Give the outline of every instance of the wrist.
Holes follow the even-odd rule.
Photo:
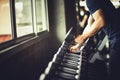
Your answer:
[[[85,41],[87,38],[85,35],[79,35],[75,38],[75,42],[80,45],[82,45]]]

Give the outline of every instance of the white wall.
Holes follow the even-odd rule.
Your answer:
[[[10,9],[9,0],[0,0],[0,35],[3,34],[11,34],[11,26],[10,13]]]

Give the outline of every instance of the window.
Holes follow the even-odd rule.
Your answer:
[[[31,2],[31,0],[27,1],[29,0],[15,0],[16,16],[17,32],[17,37],[18,37],[29,34],[35,32],[37,33],[38,31],[38,33],[43,31],[46,30],[47,30],[47,21],[46,21],[47,19],[46,0],[35,0],[35,3],[34,0]],[[33,27],[34,24],[34,29]]]
[[[12,39],[12,32],[11,25],[11,21],[10,14],[11,16],[10,11],[10,6],[9,2],[10,4],[9,0],[0,0],[0,43],[7,41]]]
[[[31,0],[15,0],[15,4],[16,18],[16,25],[17,33],[17,37],[23,36],[28,34],[33,33],[33,26],[32,17],[32,13]]]
[[[36,4],[35,2],[36,6],[36,22],[37,32],[41,32],[42,31],[47,30],[47,26],[48,24],[47,19],[48,21],[47,17],[48,19],[47,14],[47,8],[46,10],[47,6],[46,3],[47,5],[46,0],[36,0]]]
[[[28,36],[30,35],[33,37],[34,36],[36,36],[34,34],[39,35],[36,33],[40,33],[44,31],[48,30],[48,23],[47,4],[47,0],[0,0],[0,43],[2,43],[13,39],[15,40],[22,41],[29,38]],[[25,39],[23,39],[22,40],[23,36]],[[17,39],[22,39],[19,40]],[[32,33],[33,35],[31,35]]]

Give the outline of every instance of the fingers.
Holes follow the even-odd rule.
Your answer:
[[[78,44],[75,45],[70,47],[70,52],[73,52],[74,53],[79,51],[80,49],[80,45]]]

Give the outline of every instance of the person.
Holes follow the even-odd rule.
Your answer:
[[[120,19],[119,15],[116,10],[116,9],[113,4],[112,4],[110,0],[86,0],[86,4],[89,10],[90,14],[87,25],[82,33],[83,34],[78,34],[75,38],[74,40],[77,44],[71,47],[70,46],[70,51],[73,52],[75,52],[80,49],[80,48],[85,41],[89,38],[93,36],[98,32],[101,30],[105,30],[104,31],[108,37],[109,43],[110,56],[109,61],[109,65],[108,72],[109,70],[108,80],[120,80],[120,21],[119,23]]]
[[[85,7],[80,7],[80,11],[76,16],[77,20],[77,24],[78,28],[77,27],[78,30],[77,31],[79,35],[83,30],[87,24],[87,21],[90,14],[89,11],[85,10]]]
[[[79,22],[80,27],[85,28],[86,24],[87,26],[87,21],[90,13],[88,12],[90,11],[85,10],[84,6],[80,11],[81,13],[80,24]],[[82,13],[83,13],[83,14],[82,15]]]

